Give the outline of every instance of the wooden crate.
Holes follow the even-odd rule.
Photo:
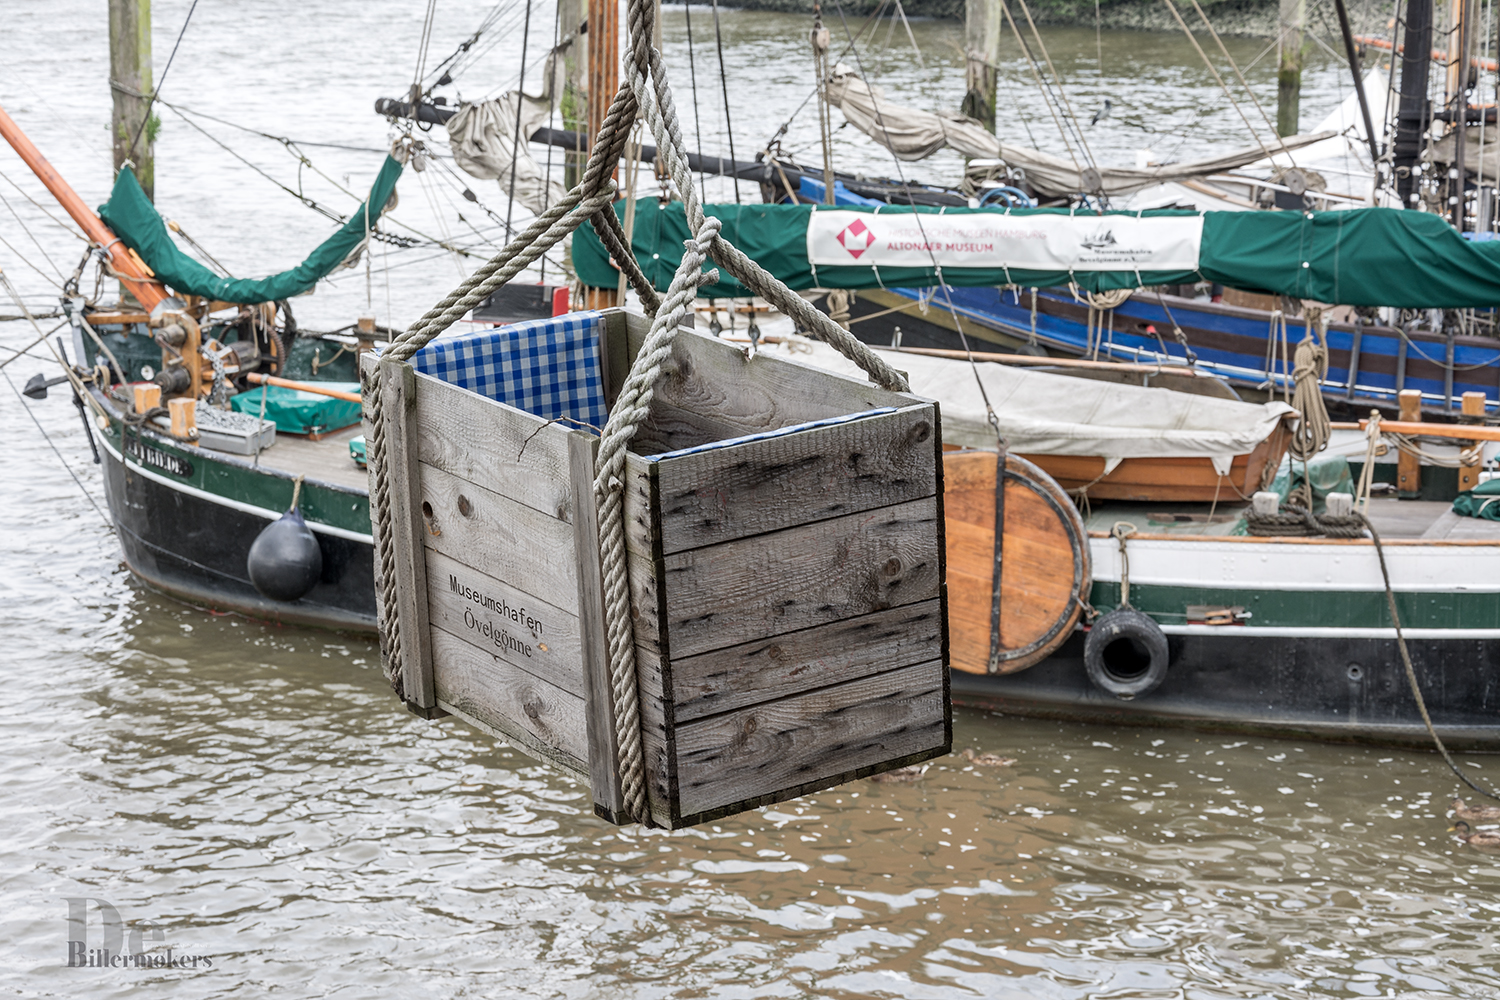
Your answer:
[[[951,749],[939,412],[935,403],[774,357],[747,358],[742,348],[684,329],[626,462],[625,509],[649,805],[654,822],[673,829],[945,754]],[[422,714],[452,713],[589,783],[598,815],[625,822],[618,774],[592,481],[599,436],[590,428],[547,419],[394,362],[364,361],[367,374],[381,366],[389,459],[394,553],[408,704]],[[604,404],[612,401],[647,330],[645,318],[612,309],[596,316]]]

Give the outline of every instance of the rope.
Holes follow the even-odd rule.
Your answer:
[[[741,197],[737,164],[738,163],[734,148],[733,132],[730,116],[730,108],[724,59],[718,0],[712,0],[712,7],[717,55],[724,106],[725,124],[730,159],[736,166],[733,181],[736,205],[741,203]],[[637,0],[631,0],[630,7],[633,9],[639,5]],[[646,67],[642,64],[640,69],[644,74]],[[672,119],[674,126],[676,120],[674,112]]]
[[[127,152],[127,159],[133,158],[136,146],[140,139],[142,133],[147,127],[150,120],[152,107],[162,86],[165,81],[186,30],[196,8],[198,0],[194,0],[185,18],[163,71],[160,79],[153,88],[141,121],[132,140]]]
[[[1380,538],[1374,526],[1364,516],[1356,515],[1369,533],[1375,547],[1383,579],[1388,609],[1396,635],[1398,648],[1408,682],[1424,724],[1435,746],[1451,770],[1463,783],[1476,792],[1489,798],[1500,800],[1500,793],[1477,784],[1460,770],[1437,733],[1426,706],[1403,633],[1396,602]]]
[[[682,196],[692,238],[664,298],[643,297],[643,304],[658,301],[651,327],[601,435],[594,488],[600,516],[600,549],[620,773],[626,812],[642,823],[648,823],[629,587],[625,559],[622,474],[628,444],[647,415],[657,379],[681,323],[702,285],[720,279],[716,269],[703,274],[703,264],[712,259],[752,291],[839,350],[885,388],[907,392],[907,380],[857,340],[719,236],[721,221],[706,217],[687,166],[686,148],[661,53],[651,45],[654,12],[645,0],[632,0],[627,14],[631,49],[627,82],[616,94],[596,138],[582,179],[572,190],[392,342],[384,356],[403,363],[495,289],[504,284],[588,218],[597,217],[627,278],[649,287],[611,218],[615,186],[610,178],[635,119],[647,121],[657,141],[660,159]],[[396,609],[389,476],[380,378],[365,387],[366,414],[373,428],[368,438],[372,516],[377,537],[383,654],[393,688],[405,699],[401,623]]]
[[[1303,507],[1311,509],[1313,501],[1312,486],[1307,474],[1307,463],[1316,454],[1326,448],[1331,435],[1331,426],[1322,394],[1321,380],[1326,376],[1328,361],[1326,342],[1326,315],[1320,312],[1306,326],[1306,332],[1294,355],[1292,407],[1302,415],[1297,427],[1292,434],[1288,449],[1290,459],[1303,462],[1305,479],[1297,491]],[[1318,334],[1314,340],[1314,328]]]
[[[1137,532],[1137,527],[1130,521],[1116,521],[1112,527],[1110,533],[1118,542],[1121,566],[1121,591],[1119,609],[1133,609],[1130,600],[1130,587],[1128,553],[1126,543],[1126,539]]]
[[[1246,513],[1248,534],[1258,537],[1315,537],[1362,538],[1365,521],[1361,514],[1344,515],[1314,514],[1308,508],[1294,503],[1287,503],[1275,514],[1259,514],[1252,510]]]

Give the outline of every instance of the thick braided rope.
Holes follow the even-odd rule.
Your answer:
[[[658,157],[664,158],[669,173],[682,196],[689,230],[700,233],[705,218],[687,163],[685,146],[662,55],[651,45],[654,11],[650,5],[632,1],[628,15],[632,55],[627,67],[629,83],[636,96],[642,118],[648,123],[658,144]],[[910,391],[906,379],[860,341],[720,236],[709,250],[711,258],[744,285],[856,364],[882,387],[898,391]],[[649,67],[652,89],[647,87],[645,69]]]
[[[623,471],[628,446],[640,424],[647,418],[656,383],[680,325],[693,304],[699,286],[719,279],[716,270],[703,275],[700,268],[707,258],[707,247],[719,232],[720,220],[708,219],[696,240],[686,241],[684,255],[605,426],[596,463],[594,493],[599,512],[602,568],[608,643],[622,791],[627,812],[640,822],[648,822],[634,642],[624,531]]]
[[[610,214],[614,188],[611,176],[637,112],[637,102],[629,87],[620,87],[605,118],[580,182],[497,254],[401,334],[387,348],[388,355],[404,362],[474,306],[602,208]],[[397,695],[406,701],[403,646],[396,602],[396,583],[393,571],[394,548],[389,496],[389,468],[385,449],[386,429],[381,394],[381,378],[377,374],[363,390],[364,405],[372,427],[366,443],[371,480],[371,518],[377,546],[376,583],[381,595],[380,629],[384,669]]]
[[[654,317],[660,307],[661,297],[644,273],[629,246],[624,229],[612,208],[605,208],[596,213],[591,220],[596,234],[610,255],[635,290],[647,315]]]
[[[685,243],[683,257],[604,428],[596,461],[595,496],[598,505],[605,612],[618,751],[617,761],[626,811],[638,821],[649,824],[629,583],[625,549],[623,468],[628,445],[648,413],[655,385],[681,323],[702,284],[718,280],[716,271],[704,276],[701,269],[713,247],[735,275],[808,327],[820,331],[834,325],[788,288],[720,238],[721,220],[705,217],[686,164],[685,146],[661,54],[651,46],[653,10],[644,0],[631,0],[628,16],[632,58],[627,61],[628,84],[658,144],[658,152],[684,201],[686,218],[696,237]],[[841,329],[828,339],[886,387],[906,389],[905,380]]]

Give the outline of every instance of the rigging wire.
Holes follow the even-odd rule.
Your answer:
[[[690,84],[694,117],[695,135],[700,166],[699,172],[701,200],[707,203],[706,184],[706,177],[702,167],[704,162],[702,144],[702,129],[698,95],[696,84],[696,64],[691,23],[691,3],[684,3],[683,7],[686,26],[686,35],[690,76]]]
[[[724,60],[718,0],[712,0],[712,5],[721,87],[724,102],[725,128],[727,135],[730,161],[735,164],[733,179],[736,205],[741,203],[740,180],[738,174],[738,163],[734,147],[732,123],[730,117],[730,107],[727,86],[727,77]]]
[[[520,77],[516,91],[516,118],[511,157],[506,226],[510,231],[514,205],[517,167],[521,137],[521,121],[523,113],[525,97],[524,87],[526,72],[529,43],[529,33],[532,9],[532,0],[526,0],[525,15],[520,62]],[[545,186],[549,181],[549,177],[543,181]]]
[[[1097,171],[1098,165],[1085,137],[1078,125],[1078,119],[1072,108],[1063,83],[1032,17],[1027,0],[1017,0],[1028,22],[1031,32],[1056,83],[1058,94],[1085,156],[1091,166]]]
[[[153,88],[140,124],[127,151],[127,159],[133,159],[137,145],[150,120],[152,107],[156,101],[159,92],[165,81],[186,30],[196,8],[199,0],[194,0],[179,32],[160,79]]]
[[[1220,74],[1211,62],[1182,17],[1173,0],[1163,0],[1206,66],[1245,125],[1247,130],[1269,159],[1274,155],[1251,124]],[[1281,152],[1286,153],[1283,143]]]
[[[59,277],[65,276],[61,270],[47,253],[44,247],[10,203],[4,196],[0,194],[0,200],[10,212],[25,233],[36,246],[38,250]]]
[[[46,206],[37,201],[4,172],[0,170],[0,176],[37,209],[50,220],[76,238],[87,243],[88,239],[78,231],[75,227],[64,222],[51,213]]]
[[[561,2],[554,3],[554,27],[553,44],[548,62],[544,64],[544,72],[548,76],[544,90],[549,94],[548,117],[548,129],[555,127],[556,109],[561,97],[561,93],[554,93],[554,86],[556,82],[556,72],[555,63],[561,43]],[[542,188],[543,214],[549,209],[553,149],[553,144],[549,142],[547,146]],[[544,254],[540,261],[540,281],[545,285],[546,259]]]
[[[910,185],[905,176],[901,160],[895,153],[890,135],[885,124],[878,97],[872,101],[877,121],[886,137],[886,145],[891,154],[900,181],[907,194],[907,199],[913,210],[911,216],[916,223],[924,246],[932,263],[938,283],[961,340],[982,399],[986,407],[989,424],[996,434],[998,443],[1003,453],[1005,442],[1000,430],[998,418],[990,402],[986,388],[981,378],[964,329],[961,315],[952,302],[951,294],[926,234],[921,212],[917,211],[912,198]],[[875,93],[873,82],[866,72],[842,7],[842,0],[834,0],[843,27],[848,38],[861,76],[871,87],[872,98]],[[1000,458],[1000,473],[1004,468],[1004,454]]]
[[[1219,34],[1207,17],[1198,0],[1191,0],[1192,5],[1247,93],[1271,134],[1277,134],[1265,110],[1259,101],[1236,62],[1225,46]],[[1319,41],[1334,57],[1337,63],[1344,59],[1336,53],[1318,38],[1315,33],[1311,33],[1315,41]],[[1286,152],[1289,159],[1295,167],[1295,161],[1290,152]],[[1320,12],[1324,9],[1319,7]]]
[[[1042,77],[1036,60],[1019,29],[1004,0],[1000,0],[1000,7],[1025,57],[1045,104],[1059,131],[1070,159],[1075,169],[1081,171],[1082,169],[1054,102],[1047,84]]]

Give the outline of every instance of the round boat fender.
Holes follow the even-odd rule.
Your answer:
[[[1162,683],[1168,671],[1170,657],[1167,639],[1159,625],[1145,613],[1129,608],[1122,608],[1106,613],[1094,623],[1085,640],[1084,659],[1089,680],[1100,690],[1122,700],[1129,700],[1152,691]]]
[[[313,588],[321,578],[323,566],[322,554],[317,538],[308,527],[298,508],[294,508],[263,529],[252,544],[247,559],[248,575],[257,592],[272,600],[286,602],[298,600]]]

